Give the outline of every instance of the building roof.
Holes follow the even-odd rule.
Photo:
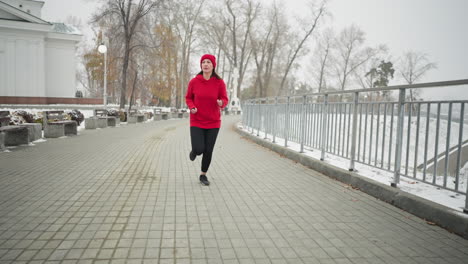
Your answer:
[[[63,23],[52,23],[53,25],[52,31],[57,33],[70,34],[77,35],[81,35],[81,33],[79,29],[72,25],[67,24]]]
[[[6,2],[7,1],[0,0],[0,10],[5,12],[11,15],[11,18],[8,18],[8,20],[14,20],[22,22],[26,22],[40,24],[49,24],[50,26],[50,23],[40,18],[22,10],[15,7]]]
[[[52,23],[44,20],[30,13],[24,11],[12,5],[19,4],[14,1],[0,0],[0,27],[23,30],[37,30],[45,32],[49,32],[49,37],[61,39],[68,39],[78,41],[81,39],[82,33],[75,26],[63,23]],[[42,6],[43,2],[39,1],[27,0],[36,3]],[[41,10],[36,10],[39,15]]]

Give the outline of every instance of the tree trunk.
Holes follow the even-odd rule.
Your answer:
[[[135,74],[133,83],[132,88],[131,96],[130,99],[128,112],[130,112],[131,108],[133,104],[134,98],[134,94],[138,78],[138,72],[139,71],[135,70]]]
[[[329,47],[328,45],[325,51],[324,59],[322,60],[320,72],[319,83],[318,92],[320,93],[322,91],[324,78],[324,73],[327,60],[327,59],[329,52]]]
[[[129,43],[126,43],[125,46],[125,51],[123,63],[122,74],[122,84],[120,100],[120,109],[124,109],[125,108],[126,100],[127,77],[128,65],[129,65],[130,51],[128,47]]]

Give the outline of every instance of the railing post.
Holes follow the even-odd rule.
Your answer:
[[[257,132],[256,136],[259,136],[259,133],[261,125],[261,99],[257,99],[257,107],[258,111],[257,116]]]
[[[269,127],[269,115],[268,117],[269,111],[269,103],[268,98],[265,98],[264,115],[265,115],[264,120],[264,138],[265,140],[268,139],[267,135]]]
[[[455,189],[458,190],[458,187],[460,183],[459,179],[460,177],[461,162],[462,142],[463,137],[464,119],[464,115],[465,103],[461,103],[460,115],[459,132],[458,150],[457,157],[456,181],[456,185]],[[465,207],[463,208],[463,212],[467,214],[468,214],[468,183],[465,195]],[[468,172],[468,169],[465,169],[465,173],[464,175],[466,176]]]
[[[276,129],[277,123],[278,109],[278,97],[275,97],[274,116],[273,114],[273,132],[272,130],[273,137],[272,142],[275,143],[276,143]]]
[[[465,197],[465,207],[463,208],[463,212],[466,214],[468,214],[468,183],[467,185],[467,189],[465,195],[466,199]],[[465,176],[468,172],[468,169],[465,170]]]
[[[446,142],[445,155],[444,174],[444,187],[448,186],[447,185],[447,181],[448,173],[447,173],[449,166],[448,168],[449,161],[450,141],[451,130],[452,124],[451,125],[452,117],[452,112],[453,104],[451,101],[449,104],[448,116],[447,125],[447,133]]]
[[[328,94],[325,94],[324,97],[324,108],[322,112],[322,125],[321,152],[321,156],[320,160],[323,161],[325,157],[326,140],[327,134],[326,136],[327,130],[327,126],[328,106]]]
[[[306,115],[305,113],[306,107],[306,100],[307,98],[305,94],[303,97],[303,103],[301,107],[301,140],[300,153],[304,153],[304,149],[305,133],[306,123],[305,119]]]
[[[353,114],[352,127],[352,132],[351,147],[350,164],[349,171],[354,171],[355,169],[356,151],[357,131],[357,117],[359,98],[359,93],[357,92],[355,93],[354,94]]]
[[[248,111],[247,114],[248,116],[247,120],[248,128],[247,132],[250,132],[252,124],[251,120],[252,118],[251,108],[252,106],[252,99],[250,99],[247,105],[248,105],[248,108],[244,111]]]
[[[392,187],[396,187],[399,182],[400,178],[401,161],[402,149],[403,136],[404,116],[405,94],[406,89],[402,88],[399,91],[398,111],[397,132],[395,159],[394,182],[390,184]]]
[[[288,136],[289,132],[289,126],[290,104],[290,96],[287,96],[287,106],[285,118],[285,141],[284,146],[287,147]]]
[[[255,112],[256,100],[254,99],[252,99],[251,112],[251,129],[250,133],[253,134],[254,134],[255,118]]]

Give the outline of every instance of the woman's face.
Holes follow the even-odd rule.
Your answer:
[[[212,60],[206,59],[204,59],[201,64],[202,70],[204,73],[208,73],[211,74],[213,70],[213,65],[211,61]]]

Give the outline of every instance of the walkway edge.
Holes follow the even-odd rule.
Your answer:
[[[343,169],[335,167],[326,163],[307,156],[295,151],[262,139],[247,132],[239,128],[236,122],[234,128],[240,135],[258,144],[282,155],[305,166],[321,173],[329,177],[350,185],[376,198],[386,202],[423,219],[428,222],[436,224],[456,234],[468,239],[468,215],[465,215],[450,208],[392,187]]]

